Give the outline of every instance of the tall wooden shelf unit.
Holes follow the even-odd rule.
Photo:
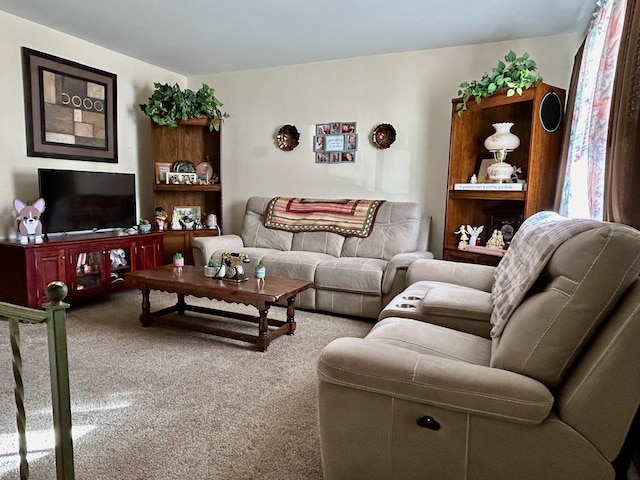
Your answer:
[[[188,160],[195,165],[208,160],[217,176],[221,176],[220,159],[220,132],[210,131],[208,121],[199,119],[179,122],[177,129],[158,125],[152,122],[152,162],[173,163],[179,160]],[[162,207],[170,217],[175,206],[200,206],[204,215],[213,214],[217,216],[218,225],[222,226],[222,192],[220,183],[204,185],[178,185],[154,183],[154,203],[156,207]],[[186,263],[193,264],[191,241],[195,236],[213,236],[218,234],[220,230],[167,230],[164,236],[164,263],[170,263],[175,252],[183,253]]]
[[[484,232],[478,245],[484,245],[492,232],[493,222],[498,218],[524,219],[539,211],[553,208],[564,127],[563,113],[565,100],[565,91],[540,82],[533,87],[510,97],[500,93],[484,99],[478,104],[472,99],[468,104],[468,109],[458,116],[456,105],[461,102],[461,98],[453,99],[447,198],[446,206],[443,259],[494,265],[499,262],[499,257],[464,251],[457,248],[459,237],[455,233],[461,225],[484,226]],[[481,156],[486,157],[488,153],[484,146],[484,140],[494,132],[493,123],[510,122],[514,124],[511,131],[519,137],[521,142],[519,148],[508,154],[507,162],[522,169],[522,177],[527,182],[525,191],[466,191],[454,190],[455,183],[467,183],[476,171]]]

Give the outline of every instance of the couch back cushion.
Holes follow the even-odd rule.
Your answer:
[[[581,233],[566,241],[558,247],[525,298],[513,313],[500,337],[494,338],[491,366],[513,371],[535,378],[551,387],[558,385],[576,357],[600,325],[607,317],[626,290],[638,277],[640,270],[640,232],[630,227],[603,222],[603,226]]]
[[[286,251],[291,249],[293,237],[293,233],[279,230],[269,229],[264,226],[264,219],[267,205],[272,198],[264,197],[250,197],[247,201],[241,236],[245,247],[271,248]]]
[[[341,235],[330,232],[298,232],[293,234],[291,250],[296,251],[305,251],[321,253],[325,253],[339,258],[343,246],[345,237]]]
[[[354,237],[345,238],[341,256],[346,257],[362,257],[389,260],[396,254],[417,251],[420,233],[421,209],[419,204],[412,202],[397,202],[385,201],[379,208],[372,231],[369,236],[364,238]]]

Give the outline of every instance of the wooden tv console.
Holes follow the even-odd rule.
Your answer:
[[[159,232],[139,234],[109,233],[75,234],[53,239],[44,242],[23,244],[18,240],[10,240],[0,241],[0,254],[2,273],[0,277],[0,301],[41,309],[42,304],[48,301],[45,294],[46,287],[51,281],[60,280],[68,286],[69,292],[65,301],[72,303],[115,292],[136,287],[134,283],[124,279],[124,273],[132,271],[154,268],[162,264],[163,248],[163,234]]]

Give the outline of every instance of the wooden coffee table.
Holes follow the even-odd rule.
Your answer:
[[[142,313],[139,320],[145,328],[150,326],[152,317],[159,319],[155,323],[166,324],[210,334],[253,343],[262,351],[266,350],[272,340],[284,334],[292,335],[296,329],[294,304],[296,295],[313,285],[310,281],[270,276],[266,278],[263,286],[259,288],[255,278],[239,283],[213,278],[205,277],[203,269],[192,266],[184,266],[181,274],[176,272],[171,264],[154,269],[133,271],[125,274],[125,280],[136,282],[142,293]],[[220,328],[201,322],[192,321],[185,317],[177,321],[164,321],[161,317],[173,311],[183,315],[185,311],[190,311],[254,323],[258,324],[258,336],[227,329]],[[203,298],[216,299],[231,303],[239,303],[256,307],[258,311],[257,316],[186,304],[185,299],[187,295]],[[150,295],[151,289],[177,294],[177,304],[151,313]],[[286,321],[267,318],[269,307],[283,299],[287,300],[287,316]]]

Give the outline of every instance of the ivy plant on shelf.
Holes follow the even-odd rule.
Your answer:
[[[154,86],[154,91],[149,98],[148,103],[139,105],[143,113],[151,118],[156,124],[169,126],[173,128],[177,127],[179,119],[184,121],[204,117],[209,119],[210,130],[219,131],[220,126],[229,114],[220,110],[223,105],[216,97],[213,88],[203,83],[201,88],[197,92],[187,88],[183,90],[177,83],[173,86],[156,82]]]
[[[537,63],[525,52],[520,58],[511,50],[504,58],[507,63],[499,61],[497,66],[492,69],[491,73],[485,73],[480,80],[466,81],[460,84],[458,93],[462,98],[462,102],[458,103],[456,107],[459,116],[467,109],[467,104],[472,98],[479,104],[483,98],[489,97],[499,91],[505,90],[508,97],[518,94],[522,95],[523,90],[530,88],[535,84],[542,81],[542,77],[537,72]]]

